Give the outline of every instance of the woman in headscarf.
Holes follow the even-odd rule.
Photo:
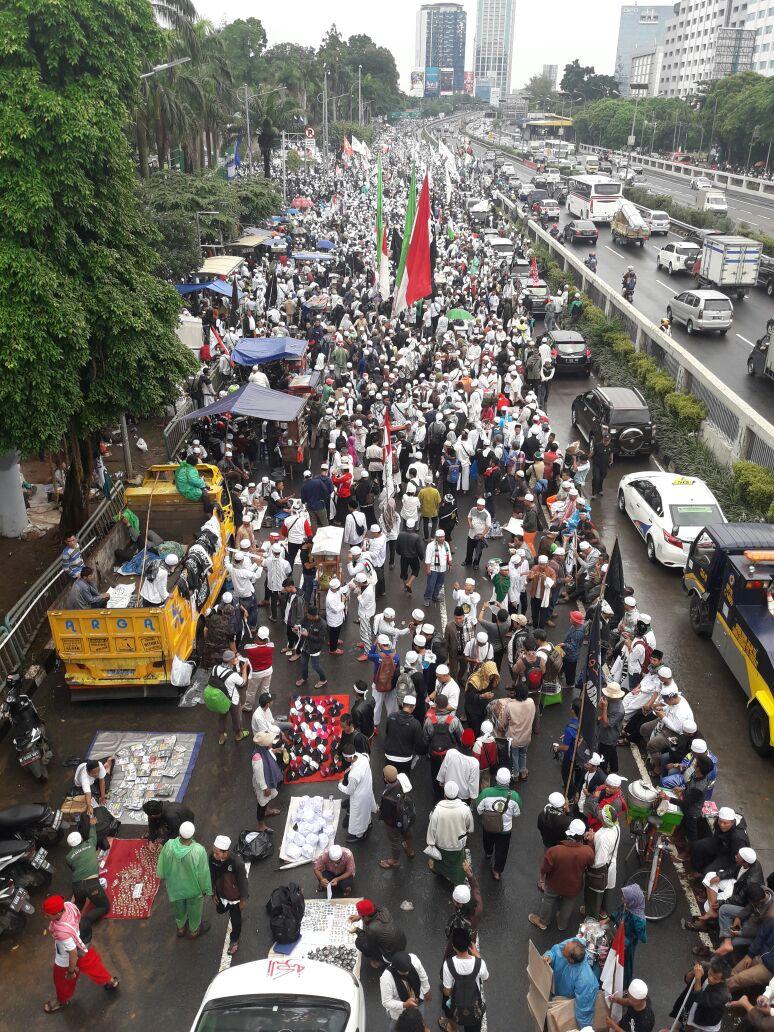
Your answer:
[[[490,660],[480,665],[467,681],[465,693],[465,711],[468,723],[478,737],[490,702],[494,699],[501,679],[495,663]]]
[[[636,885],[624,885],[621,890],[623,899],[622,906],[616,910],[611,919],[611,928],[614,933],[623,921],[625,938],[624,986],[628,986],[633,976],[633,968],[635,952],[639,942],[647,943],[647,937],[645,911],[645,898],[642,889]]]
[[[594,862],[586,872],[585,879],[585,916],[603,920],[607,918],[607,907],[611,890],[615,888],[617,869],[617,853],[620,842],[620,829],[617,812],[612,806],[604,806],[599,813],[603,825],[593,833],[593,844],[595,852]]]
[[[283,780],[283,775],[271,749],[275,736],[269,732],[258,732],[253,738],[256,748],[252,758],[252,781],[257,803],[257,820],[256,827],[258,831],[270,831],[265,822],[266,818],[278,815],[281,811],[276,808],[269,808],[270,801],[278,795],[278,788]]]

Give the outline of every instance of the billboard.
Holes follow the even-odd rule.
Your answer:
[[[454,93],[454,68],[442,68],[440,71],[440,96],[448,96]]]
[[[500,98],[501,92],[499,87],[492,87],[490,92],[489,103],[492,107],[499,107],[500,102]]]
[[[411,74],[409,96],[422,98],[425,94],[425,69],[421,68],[417,68],[412,70]]]
[[[425,88],[424,93],[425,97],[438,97],[440,89],[440,69],[436,67],[429,67],[425,69]]]
[[[474,71],[465,71],[463,78],[463,92],[470,96],[474,95],[475,84]]]

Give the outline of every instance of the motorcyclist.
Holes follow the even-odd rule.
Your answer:
[[[549,232],[550,236],[555,239],[558,239],[559,235],[559,227],[557,223],[554,223]]]
[[[624,294],[628,293],[633,295],[637,282],[637,277],[633,267],[629,266],[624,274],[622,278],[622,286]]]
[[[591,271],[596,272],[597,268],[597,259],[596,252],[591,251],[585,260],[584,263]]]
[[[661,319],[660,327],[662,331],[667,335],[671,337],[672,335],[671,324],[668,316]]]

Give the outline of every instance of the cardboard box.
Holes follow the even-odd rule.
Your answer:
[[[87,806],[85,794],[66,797],[60,808],[63,814],[67,816],[77,815],[86,812]]]
[[[549,1004],[547,1016],[547,1032],[576,1032],[578,1026],[575,1016],[575,1004],[573,1000],[563,997],[557,997]],[[599,1032],[607,1029],[607,1008],[604,1001],[604,993],[600,990],[597,996],[593,1021],[593,1028]]]

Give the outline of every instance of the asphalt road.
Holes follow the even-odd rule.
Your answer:
[[[637,533],[616,510],[617,479],[637,467],[629,461],[611,469],[603,499],[594,502],[594,518],[609,545],[619,533],[627,577],[643,610],[652,613],[659,644],[697,713],[700,729],[721,761],[717,803],[734,803],[746,813],[754,844],[768,873],[774,865],[770,819],[774,767],[754,754],[747,741],[743,695],[710,642],[695,637],[688,626],[687,605],[675,573],[649,565]],[[203,708],[181,709],[169,703],[147,702],[71,706],[59,678],[53,674],[37,698],[52,735],[56,759],[48,786],[42,792],[20,772],[6,738],[0,745],[0,804],[45,799],[58,805],[72,777],[72,767],[61,766],[61,757],[81,756],[98,729],[204,732],[204,740],[185,799],[195,811],[199,839],[209,846],[215,833],[228,833],[235,841],[241,829],[253,826],[254,810],[247,743],[217,747],[213,715]],[[108,1018],[115,1032],[155,1027],[181,1032],[188,1028],[207,985],[221,966],[225,929],[224,920],[211,912],[212,931],[196,943],[177,939],[163,888],[147,922],[104,921],[96,928],[95,943],[107,963],[123,980],[119,997],[109,997],[84,979],[69,1010],[50,1021],[72,1030]],[[568,715],[569,701],[546,712],[542,732],[530,746],[530,777],[523,790],[524,808],[516,826],[504,880],[497,886],[484,868],[479,833],[471,840],[474,868],[483,885],[485,909],[481,932],[482,951],[492,975],[488,993],[490,1031],[528,1027],[513,1020],[514,1013],[525,1013],[527,944],[531,934],[542,950],[565,936],[537,932],[526,921],[537,902],[536,879],[541,850],[534,822],[549,792],[560,787],[558,769],[551,756],[550,742],[559,735]],[[413,774],[419,816],[415,834],[418,856],[398,871],[383,872],[375,863],[384,853],[384,837],[378,825],[364,844],[356,847],[358,869],[356,891],[389,906],[407,933],[409,946],[435,974],[442,957],[442,930],[449,913],[449,891],[426,869],[421,853],[430,801],[429,771],[423,760]],[[51,940],[43,934],[44,919],[35,913],[18,945],[0,939],[0,973],[6,986],[3,1028],[43,1028],[42,1003],[51,995]],[[649,982],[660,1028],[677,992],[680,972],[689,968],[694,937],[680,931],[679,918],[689,912],[682,896],[676,914],[662,924],[649,926],[649,942],[639,948],[634,971]],[[275,857],[250,871],[251,898],[237,964],[265,956],[270,944],[263,905],[273,887],[289,877],[278,873]],[[585,383],[560,380],[552,391],[550,413],[562,441],[570,439],[569,406]],[[336,691],[346,692],[364,670],[350,647],[344,657],[322,660]],[[285,713],[297,669],[279,658],[272,688],[279,696],[274,713]],[[374,971],[363,973],[370,1031],[385,1026]],[[388,573],[388,600],[403,621],[422,596],[402,594],[396,570]],[[69,880],[63,869],[64,845],[54,850],[55,890],[68,892]],[[336,792],[332,786],[283,788],[279,800],[284,813],[288,795]],[[626,832],[619,856],[619,886],[634,869],[623,860],[630,846]],[[292,873],[309,897],[313,894],[313,876],[307,867]],[[567,610],[561,608],[554,640],[561,640],[567,628]],[[373,766],[378,787],[382,745],[375,743]],[[637,777],[632,756],[622,756],[624,774]],[[348,627],[344,639],[349,647],[357,640],[356,628]],[[506,555],[505,542],[497,542],[491,554]],[[456,532],[457,561],[461,560],[462,533]],[[285,817],[274,818],[279,843]],[[138,830],[125,825],[121,837],[133,837]],[[415,904],[412,912],[400,911],[404,899]],[[435,1026],[435,1002],[428,1025]],[[454,575],[467,573],[455,564]]]
[[[760,377],[751,377],[747,372],[747,360],[756,340],[765,332],[766,321],[774,314],[774,305],[764,291],[754,288],[744,300],[734,299],[734,322],[727,335],[705,334],[689,336],[682,325],[674,324],[672,330],[674,339],[678,341],[731,389],[770,422],[774,422],[774,391],[771,384]],[[597,272],[611,286],[619,290],[622,277],[628,266],[632,264],[637,274],[637,287],[634,300],[635,306],[657,324],[665,316],[670,297],[694,285],[693,279],[687,272],[669,277],[665,270],[656,271],[656,254],[665,241],[681,239],[674,234],[653,237],[642,247],[613,245],[608,225],[598,224],[599,240],[596,249],[598,264]],[[530,179],[535,172],[516,160],[509,157]],[[582,258],[590,248],[579,245],[569,249]],[[570,220],[565,207],[561,209],[560,227]],[[474,145],[474,152],[489,149]],[[510,199],[517,201],[515,194]]]
[[[744,222],[765,233],[774,233],[774,205],[770,195],[765,199],[759,199],[732,191],[726,191],[729,217],[740,223]],[[697,192],[690,188],[690,179],[675,173],[662,172],[645,167],[643,176],[638,178],[636,186],[643,182],[655,192],[672,195],[679,203],[693,208],[696,204]]]

